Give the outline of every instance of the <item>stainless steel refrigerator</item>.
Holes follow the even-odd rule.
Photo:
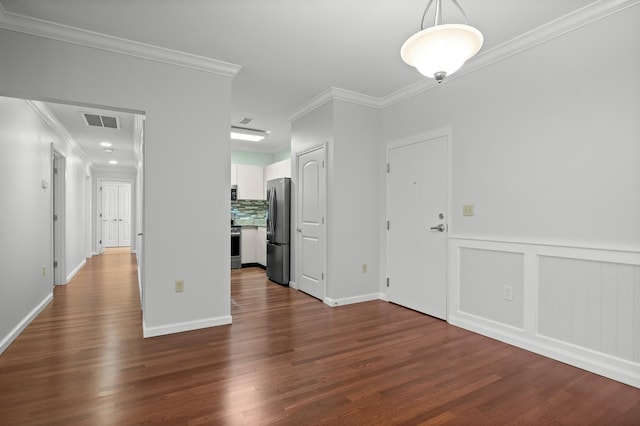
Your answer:
[[[290,264],[290,203],[291,183],[290,178],[279,178],[267,181],[267,247],[267,277],[271,280],[280,284],[289,286]]]

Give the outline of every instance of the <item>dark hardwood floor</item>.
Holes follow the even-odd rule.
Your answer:
[[[323,423],[335,425],[418,424],[457,424],[488,425],[515,424],[640,425],[640,390],[472,333],[424,315],[381,301],[331,308],[303,293],[268,282],[262,269],[252,268],[232,272],[232,325],[142,340],[141,322],[134,256],[118,250],[89,260],[86,267],[65,287],[56,287],[54,300],[0,357],[0,424],[95,425],[158,423],[165,424],[283,424],[302,425]]]

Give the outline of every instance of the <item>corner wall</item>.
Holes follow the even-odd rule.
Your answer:
[[[143,319],[145,337],[230,323],[230,252],[228,231],[230,170],[230,147],[228,136],[230,121],[231,77],[142,58],[0,29],[0,94],[32,99],[63,100],[101,107],[122,108],[146,113],[145,140],[144,244],[145,248],[144,301]],[[185,280],[185,291],[179,294],[174,291],[174,280]]]

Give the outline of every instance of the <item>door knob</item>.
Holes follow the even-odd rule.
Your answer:
[[[298,232],[302,232],[302,229],[299,227],[297,227],[296,230]]]
[[[432,230],[436,230],[440,232],[444,232],[446,228],[444,224],[440,224],[436,226],[429,228]]]

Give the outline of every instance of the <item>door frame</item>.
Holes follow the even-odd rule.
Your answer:
[[[135,220],[136,215],[134,201],[134,183],[133,179],[123,178],[110,178],[102,177],[96,179],[96,233],[95,246],[97,249],[97,254],[100,255],[104,253],[105,248],[102,242],[103,225],[101,216],[102,212],[102,189],[103,184],[111,182],[116,184],[123,183],[128,183],[130,186],[131,223],[131,244],[130,248],[132,253],[135,251],[134,240],[134,235],[137,235],[137,230]]]
[[[447,141],[447,207],[448,211],[447,224],[448,227],[445,245],[446,269],[446,320],[448,321],[450,312],[456,311],[449,305],[453,299],[450,295],[451,289],[450,283],[451,277],[451,270],[450,241],[453,230],[453,211],[452,207],[453,173],[452,127],[447,126],[416,134],[400,139],[388,142],[386,148],[385,169],[386,171],[390,161],[390,151],[393,149],[425,141],[442,137],[446,137]],[[389,199],[388,195],[390,180],[390,174],[385,171],[385,222],[383,226],[385,230],[384,234],[385,248],[384,275],[381,277],[384,283],[383,292],[385,301],[389,301],[389,297],[386,282],[389,276],[389,243],[388,243],[386,222],[389,218]]]
[[[52,245],[52,256],[51,269],[53,272],[53,285],[63,285],[67,284],[66,271],[65,242],[66,226],[66,157],[55,149],[51,143],[51,175],[52,189],[51,201]],[[57,263],[57,267],[53,266]],[[56,220],[53,219],[57,216]]]
[[[301,247],[300,234],[295,230],[299,226],[300,214],[300,201],[298,195],[298,190],[300,182],[299,169],[301,155],[302,156],[318,150],[322,150],[322,156],[324,163],[324,199],[322,200],[321,211],[324,222],[321,232],[321,236],[323,240],[322,257],[320,264],[321,271],[324,276],[322,280],[322,299],[323,303],[329,304],[326,297],[328,288],[328,276],[326,272],[327,250],[327,228],[328,222],[327,213],[328,173],[328,164],[327,160],[328,142],[324,143],[299,152],[295,152],[295,175],[295,190],[293,191],[295,195],[295,221],[291,222],[292,232],[295,236],[295,245],[294,249],[295,255],[295,262],[291,262],[295,265],[295,281],[289,284],[299,292],[298,283],[301,271],[300,263],[302,258],[300,251]]]

